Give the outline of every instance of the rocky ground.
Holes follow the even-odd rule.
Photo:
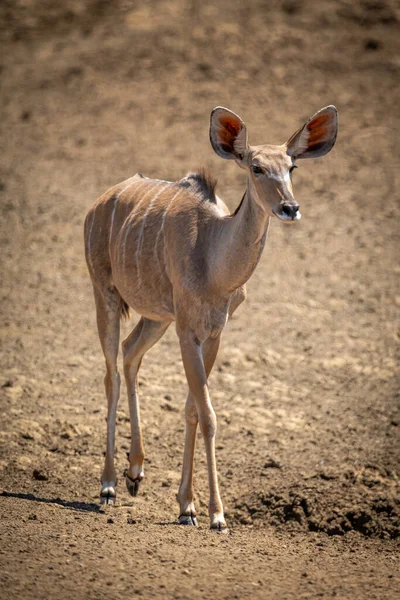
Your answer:
[[[400,11],[397,1],[292,0],[264,2],[104,1],[5,0],[1,5],[1,113],[0,200],[1,212],[0,449],[0,590],[16,599],[90,598],[271,599],[392,599],[400,592],[398,542],[400,534],[399,473],[399,280],[398,115]],[[208,531],[206,466],[201,438],[197,446],[195,485],[200,527],[195,529],[176,526],[176,494],[183,451],[185,380],[173,327],[146,357],[139,377],[146,453],[146,479],[136,500],[128,496],[122,477],[129,445],[128,412],[124,388],[118,413],[117,464],[120,475],[117,506],[104,509],[97,503],[105,440],[104,365],[97,337],[91,288],[83,256],[82,223],[89,206],[106,188],[138,171],[152,177],[174,180],[202,164],[219,177],[219,193],[233,210],[246,186],[242,171],[215,156],[208,142],[208,115],[215,105],[228,106],[246,120],[251,143],[282,143],[318,108],[333,103],[340,109],[340,134],[334,150],[322,161],[305,161],[294,174],[294,187],[304,218],[292,228],[274,221],[260,265],[248,285],[249,297],[228,325],[210,384],[219,423],[217,451],[222,496],[230,529],[226,536]],[[126,335],[133,323],[122,324]]]

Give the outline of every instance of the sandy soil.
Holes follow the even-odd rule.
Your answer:
[[[1,115],[0,198],[1,298],[0,399],[1,405],[0,586],[3,596],[19,599],[109,598],[252,599],[392,599],[400,593],[398,541],[400,534],[399,479],[399,379],[400,297],[398,165],[399,141],[400,11],[398,2],[385,0],[363,2],[294,0],[264,2],[102,1],[4,0],[1,4]],[[210,383],[219,423],[218,460],[222,495],[230,528],[228,536],[208,531],[206,467],[201,438],[196,453],[196,494],[200,528],[177,527],[176,494],[182,457],[186,386],[173,327],[145,359],[140,378],[147,474],[139,497],[131,499],[122,483],[130,434],[124,389],[118,413],[117,466],[121,476],[117,506],[104,509],[98,505],[99,479],[105,446],[104,368],[96,331],[92,292],[83,256],[82,223],[89,206],[106,188],[138,171],[157,178],[176,179],[202,164],[219,177],[219,193],[234,209],[246,184],[240,169],[214,155],[208,141],[208,117],[215,104],[229,106],[247,121],[251,143],[282,143],[309,115],[330,102],[340,111],[340,134],[336,147],[323,161],[304,161],[293,178],[304,219],[293,227],[274,222],[263,258],[249,285],[249,297],[228,326]]]

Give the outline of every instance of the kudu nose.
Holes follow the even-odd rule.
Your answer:
[[[282,212],[284,213],[291,218],[294,219],[296,214],[299,209],[299,205],[293,205],[285,204],[282,208]]]

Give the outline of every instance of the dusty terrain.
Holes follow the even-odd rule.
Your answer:
[[[400,592],[398,542],[400,535],[399,478],[400,394],[398,372],[400,328],[398,155],[399,151],[400,11],[398,2],[386,0],[360,2],[295,0],[263,2],[100,1],[5,0],[1,5],[1,134],[0,178],[1,318],[0,590],[3,596],[18,599],[165,598],[250,599],[394,599]],[[123,389],[118,415],[117,464],[121,476],[116,506],[103,510],[97,502],[105,441],[104,367],[96,331],[93,299],[83,254],[82,223],[89,206],[106,188],[138,171],[157,178],[176,179],[202,164],[219,177],[219,193],[234,209],[246,184],[240,169],[214,155],[208,140],[208,115],[215,104],[229,106],[246,120],[251,143],[282,143],[311,113],[332,102],[340,111],[340,134],[334,151],[322,160],[302,162],[293,181],[304,219],[291,228],[274,221],[262,261],[248,285],[249,297],[228,326],[210,384],[219,422],[217,459],[230,534],[221,535],[208,531],[206,466],[201,438],[197,444],[195,485],[200,527],[178,527],[176,498],[183,447],[183,410],[186,386],[173,327],[143,361],[140,384],[146,452],[146,478],[138,498],[129,497],[122,478],[129,442],[128,408]],[[133,324],[123,323],[125,335]]]

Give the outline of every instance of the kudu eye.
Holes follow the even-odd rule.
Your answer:
[[[289,170],[289,173],[292,174],[292,173],[295,168],[299,168],[295,165],[292,165]]]
[[[254,174],[262,174],[264,172],[262,168],[258,165],[257,164],[253,164],[251,167]]]

